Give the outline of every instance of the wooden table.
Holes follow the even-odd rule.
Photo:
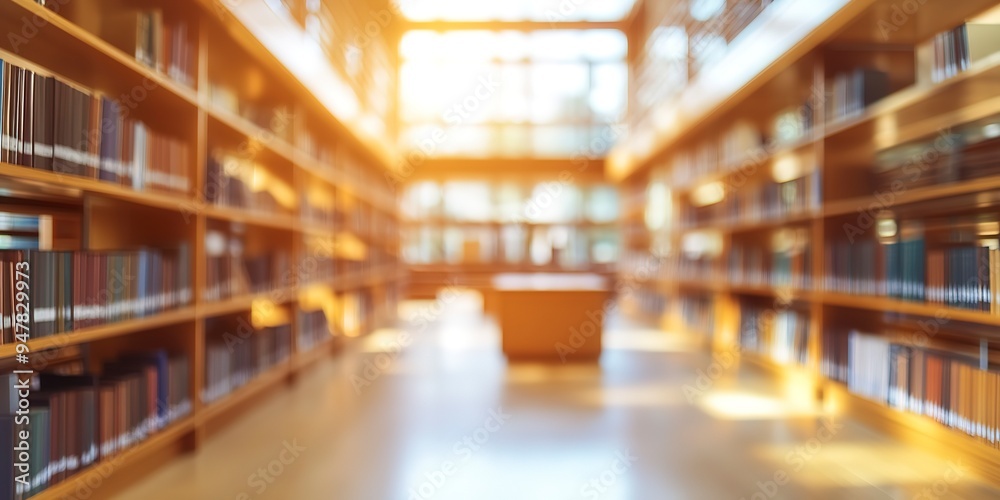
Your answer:
[[[603,329],[605,311],[609,310],[611,295],[607,278],[594,274],[556,274],[534,273],[530,274],[501,274],[494,277],[492,283],[496,300],[497,318],[502,334],[502,350],[509,360],[596,361],[601,353],[601,336]]]

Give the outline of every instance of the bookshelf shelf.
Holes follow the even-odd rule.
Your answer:
[[[59,188],[61,195],[77,198],[85,194],[94,194],[156,208],[177,211],[182,211],[187,207],[197,206],[194,200],[179,194],[164,193],[153,191],[137,191],[133,189],[94,179],[49,171],[37,170],[27,167],[0,162],[0,177],[7,182],[26,184],[33,188]]]
[[[943,425],[929,417],[894,409],[850,392],[844,383],[827,380],[822,385],[825,398],[831,406],[854,415],[883,432],[909,443],[926,448],[943,456],[960,456],[967,461],[979,465],[976,469],[992,482],[1000,482],[1000,476],[983,465],[995,461],[996,449],[990,445]]]
[[[805,213],[790,215],[785,217],[770,219],[766,218],[758,221],[746,222],[724,223],[725,222],[700,224],[695,226],[681,228],[674,231],[674,236],[681,236],[685,234],[710,230],[735,234],[746,233],[768,230],[790,225],[806,223],[820,219],[822,217],[818,211],[814,212],[810,211]],[[857,206],[868,206],[866,205],[854,205]]]
[[[205,111],[208,117],[214,122],[230,129],[255,145],[262,145],[271,152],[289,163],[293,163],[294,149],[291,145],[281,139],[274,136],[276,132],[267,130],[254,124],[248,120],[229,111],[210,104],[205,106]]]
[[[889,209],[918,203],[957,196],[973,194],[996,189],[1000,189],[1000,176],[991,176],[977,179],[973,182],[963,182],[916,188],[911,189],[895,194],[893,203],[885,208]],[[874,203],[882,204],[875,196],[831,202],[824,207],[824,216],[833,217],[857,213],[858,207],[867,207]]]
[[[293,300],[296,295],[297,288],[293,287],[286,287],[284,288],[277,288],[271,291],[231,298],[219,301],[204,301],[199,304],[198,315],[201,318],[205,318],[230,314],[236,312],[250,310],[256,301],[269,300],[278,304],[282,304]]]
[[[137,445],[107,460],[103,460],[75,474],[38,494],[30,497],[39,500],[52,500],[75,496],[81,488],[88,484],[99,484],[107,479],[108,470],[112,475],[120,468],[158,454],[162,453],[169,448],[177,446],[181,439],[195,432],[196,422],[194,417],[188,417],[163,429]],[[92,485],[85,488],[93,488]]]
[[[930,318],[946,318],[951,320],[990,326],[1000,326],[1000,317],[984,312],[960,309],[946,306],[906,301],[874,296],[865,296],[826,292],[821,295],[824,304],[875,311],[888,311]]]
[[[291,231],[296,231],[300,225],[298,219],[292,216],[271,213],[255,210],[251,210],[218,206],[205,206],[201,209],[207,218],[223,221],[242,223],[249,225]]]
[[[1000,419],[970,410],[968,401],[986,400],[998,416],[1000,402],[989,389],[1000,355],[996,339],[1000,262],[995,249],[1000,247],[1000,175],[994,169],[1000,134],[1000,99],[995,95],[1000,72],[996,2],[972,0],[958,4],[927,4],[888,39],[876,35],[893,3],[878,0],[851,3],[812,30],[796,48],[775,56],[778,63],[754,77],[754,84],[738,87],[696,116],[679,112],[669,124],[637,131],[635,144],[623,146],[610,169],[630,195],[624,205],[625,258],[618,274],[635,286],[666,328],[699,332],[716,349],[738,345],[775,375],[788,377],[805,370],[811,373],[813,393],[855,415],[890,422],[902,436],[929,431],[943,452],[971,461],[986,476],[1000,479],[1000,457],[996,449],[934,419],[892,409],[892,390],[938,405],[966,429],[1000,425]],[[667,191],[668,221],[650,229],[641,215],[664,200],[648,200],[653,187]],[[909,354],[925,366],[941,366],[941,378],[910,379],[918,368],[899,360]],[[837,379],[878,377],[872,367],[907,371],[895,378],[846,386]],[[652,282],[629,275],[655,256],[658,263]],[[884,404],[862,399],[863,391],[887,391]],[[806,290],[743,283],[813,283]],[[742,156],[752,161],[748,174],[726,159]],[[928,391],[961,377],[953,391],[934,395]],[[931,328],[931,342],[912,342],[913,332]],[[777,137],[800,137],[784,147],[774,145]],[[793,366],[771,363],[772,359],[795,359]]]
[[[716,182],[726,183],[734,178],[744,177],[749,169],[755,172],[767,170],[774,160],[783,156],[801,152],[816,145],[820,138],[812,132],[791,142],[762,146],[754,151],[748,151],[746,157],[732,163],[720,163],[715,171],[707,175],[677,184],[673,186],[676,193],[681,195],[686,194],[700,186]]]
[[[81,344],[120,336],[171,325],[194,321],[196,317],[195,307],[191,306],[176,310],[165,312],[148,317],[118,322],[105,325],[77,330],[71,333],[57,334],[30,340],[28,346],[32,352]],[[12,358],[15,353],[14,344],[1,344],[0,349],[0,359]]]
[[[826,140],[836,139],[839,135],[851,132],[866,125],[873,125],[877,120],[897,119],[901,131],[897,134],[903,143],[904,138],[924,136],[956,122],[949,122],[949,118],[966,121],[971,117],[966,114],[955,116],[951,114],[957,109],[962,110],[969,106],[986,116],[994,114],[999,110],[995,107],[995,82],[1000,76],[1000,52],[977,62],[967,70],[941,82],[917,84],[892,94],[867,108],[861,114],[826,124],[824,132]],[[931,124],[921,126],[926,120]],[[863,132],[872,131],[867,127]],[[880,144],[887,147],[893,144]]]
[[[146,78],[190,106],[198,106],[197,91],[185,87],[163,74],[146,67],[117,48],[58,14],[31,0],[9,0],[0,5],[0,19],[5,19],[17,26],[11,33],[20,33],[20,23],[25,19],[37,19],[47,27],[45,34],[48,44],[71,50],[80,58],[76,64],[101,68],[107,72],[106,77],[125,76],[128,82],[138,77]],[[47,67],[53,67],[64,63],[65,54],[35,48],[35,44],[29,40],[23,46],[25,51],[17,51],[18,55]]]
[[[102,468],[101,487],[93,498],[109,498],[168,459],[197,448],[211,429],[263,395],[335,351],[344,340],[343,334],[321,338],[319,332],[337,331],[353,324],[351,336],[362,335],[392,320],[404,272],[398,266],[398,239],[388,235],[399,226],[396,196],[385,176],[397,166],[393,154],[362,138],[295,76],[218,2],[195,0],[129,3],[111,23],[110,5],[97,0],[50,2],[48,8],[30,0],[0,0],[0,30],[20,35],[23,22],[35,21],[39,28],[23,45],[13,36],[0,40],[0,57],[16,74],[50,76],[80,95],[79,108],[73,108],[88,140],[80,145],[53,142],[88,160],[62,159],[88,176],[61,173],[26,152],[1,149],[0,185],[5,191],[5,210],[47,218],[49,236],[38,255],[74,251],[71,270],[93,274],[70,275],[74,284],[94,277],[111,297],[96,314],[116,314],[114,307],[133,307],[124,297],[147,298],[129,279],[147,287],[164,286],[162,293],[193,289],[193,300],[183,307],[138,318],[34,338],[27,343],[32,354],[56,354],[45,359],[49,366],[64,364],[101,380],[121,362],[151,363],[139,352],[157,356],[156,377],[179,376],[169,397],[188,398],[191,414],[113,457],[48,486],[31,497],[43,500],[74,495],[82,479]],[[199,396],[220,376],[219,340],[236,324],[253,324],[254,348],[284,359],[242,387],[208,405]],[[154,274],[181,269],[165,284],[130,275],[131,266],[151,265]],[[252,173],[213,170],[227,154],[254,166]],[[328,243],[347,233],[365,252],[329,252]],[[141,59],[139,45],[157,38],[174,53],[154,53],[153,61]],[[2,95],[33,96],[5,79],[0,81]],[[147,40],[128,28],[132,22],[156,25]],[[0,342],[0,360],[13,364],[15,344]],[[117,35],[134,36],[135,57]],[[317,311],[316,300],[336,301],[337,307]],[[90,293],[90,288],[72,289],[71,301]],[[37,116],[59,118],[64,106]],[[222,174],[233,184],[211,185]],[[267,118],[288,118],[278,128]],[[32,99],[33,115],[45,102]],[[239,294],[248,289],[271,289],[263,293]],[[74,311],[91,303],[71,302]],[[121,292],[110,279],[126,282]],[[177,186],[176,192],[149,186]],[[140,143],[149,156],[139,159]],[[150,397],[126,392],[125,398]]]

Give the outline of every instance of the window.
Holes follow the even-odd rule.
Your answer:
[[[403,15],[412,21],[539,21],[552,22],[575,21],[611,21],[623,19],[631,10],[634,0],[606,0],[592,1],[540,0],[398,0],[398,6]]]
[[[608,129],[619,123],[625,112],[628,86],[627,39],[619,30],[541,30],[532,32],[471,30],[439,32],[413,29],[405,34],[400,45],[401,64],[399,85],[401,126],[400,145],[403,150],[421,149],[431,157],[545,157],[602,156],[612,144],[607,141]]]

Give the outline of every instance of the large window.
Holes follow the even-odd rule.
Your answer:
[[[617,135],[614,128],[625,112],[628,74],[626,65],[627,41],[623,33],[616,30],[543,30],[530,32],[469,30],[440,32],[414,29],[403,36],[400,48],[401,147],[405,150],[420,149],[432,157],[545,157],[602,156]]]
[[[416,21],[545,21],[549,22],[564,21],[611,21],[623,19],[631,9],[635,0],[398,0],[399,8],[407,18]]]

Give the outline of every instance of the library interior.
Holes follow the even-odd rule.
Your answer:
[[[0,0],[0,496],[0,500],[495,500],[772,500],[1000,500],[1000,218],[1000,0]]]

